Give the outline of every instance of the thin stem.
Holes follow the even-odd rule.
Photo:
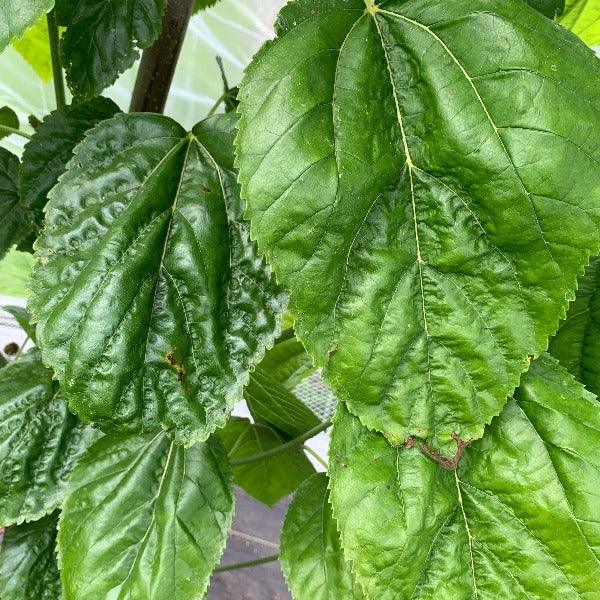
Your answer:
[[[308,446],[304,444],[301,448],[306,452],[310,454],[327,470],[328,470],[328,463],[316,452],[311,448]]]
[[[17,352],[14,358],[15,360],[20,357],[26,345],[30,339],[31,339],[29,335],[27,335],[24,341]]]
[[[225,99],[226,95],[225,93],[220,96],[212,107],[207,114],[207,118],[213,115],[223,102]]]
[[[62,109],[66,106],[66,99],[64,81],[59,49],[59,34],[55,11],[53,8],[47,15],[47,23],[49,39],[50,51],[52,66],[54,85],[57,108]]]
[[[252,455],[235,460],[230,463],[232,467],[248,464],[269,458],[280,453],[288,451],[303,445],[305,441],[315,436],[319,433],[326,430],[332,425],[331,421],[327,421],[310,430],[301,436],[281,445],[264,452]]]
[[[9,134],[14,134],[30,140],[32,139],[32,136],[18,129],[8,126],[0,124],[0,132],[5,132]]]
[[[213,572],[223,572],[240,569],[246,568],[263,564],[276,561],[279,559],[279,554],[274,555],[265,557],[249,561],[231,564],[232,565],[226,565],[215,568]]]

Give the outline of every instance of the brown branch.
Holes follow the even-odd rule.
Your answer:
[[[164,109],[193,8],[194,0],[169,0],[165,9],[160,36],[152,46],[144,50],[138,72],[129,112],[151,112],[162,113]]]

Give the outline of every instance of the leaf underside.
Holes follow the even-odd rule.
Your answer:
[[[204,597],[210,575],[221,556],[233,515],[234,503],[233,485],[224,451],[218,438],[186,449],[169,441],[163,433],[141,436],[111,434],[98,441],[80,461],[70,481],[70,489],[61,514],[58,540],[60,565],[65,600],[82,600],[138,598],[149,600],[195,600]]]
[[[332,515],[329,502],[328,479],[325,474],[319,473],[306,480],[298,490],[289,506],[283,525],[281,537],[280,563],[288,586],[294,600],[361,600],[365,597],[356,583],[349,564],[344,558],[336,522]]]
[[[392,443],[401,443],[410,435],[433,439],[432,444],[450,452],[453,431],[465,439],[482,436],[485,423],[498,413],[529,363],[528,357],[544,350],[574,292],[577,276],[599,245],[600,146],[597,137],[588,133],[600,124],[597,89],[600,65],[581,41],[518,0],[386,1],[366,11],[362,0],[297,0],[283,9],[278,19],[278,39],[262,48],[247,72],[240,91],[241,113],[236,158],[254,237],[290,294],[297,334],[325,371],[333,390],[368,427],[384,433]]]
[[[600,44],[600,4],[595,0],[566,0],[566,4],[565,9],[562,15],[558,20],[561,25],[571,30],[590,46],[596,46]]]
[[[600,406],[597,400],[569,375],[554,359],[545,354],[536,360],[500,416],[494,419],[483,438],[467,448],[456,472],[442,469],[417,449],[393,448],[382,435],[369,431],[341,405],[335,421],[331,453],[331,500],[347,558],[352,560],[356,575],[371,598],[379,600],[473,600],[551,598],[600,598],[600,459],[596,450],[600,441]]]
[[[159,36],[162,26],[162,17],[166,4],[166,0],[121,0],[117,2],[110,0],[80,0],[70,7],[68,2],[61,0],[59,10],[59,20],[68,27],[62,37],[61,44],[63,63],[66,70],[67,82],[74,96],[80,98],[88,98],[98,94],[115,81],[120,74],[133,65],[138,56],[136,47],[142,49],[151,45]]]
[[[62,598],[60,581],[55,552],[58,512],[37,521],[7,528],[4,533],[0,548],[0,599],[5,600],[58,600]]]
[[[555,336],[550,340],[549,351],[567,370],[591,392],[600,397],[600,258],[592,259],[584,275],[580,277],[576,297],[569,307],[566,318],[561,324]]]
[[[101,434],[82,424],[77,417],[69,413],[65,402],[59,393],[57,384],[52,381],[52,373],[42,365],[40,353],[37,349],[33,349],[0,370],[0,524],[7,525],[36,519],[52,511],[61,504],[71,471],[86,448]]]
[[[189,444],[206,439],[218,427],[223,426],[253,367],[277,334],[278,318],[286,300],[248,237],[232,163],[232,137],[236,118],[225,114],[198,124],[190,135],[171,119],[157,115],[119,115],[98,125],[77,148],[66,173],[50,194],[44,231],[36,244],[37,259],[30,304],[45,362],[54,368],[72,410],[101,428],[134,431],[164,429],[179,443]]]
[[[233,472],[236,483],[248,493],[271,508],[282,498],[295,491],[304,480],[314,474],[314,468],[301,449],[293,449],[270,457],[247,464],[233,467]],[[232,461],[261,453],[280,446],[285,441],[279,433],[264,423],[252,423],[246,418],[231,418],[223,430],[219,434]]]
[[[85,133],[99,122],[109,118],[119,111],[119,107],[110,99],[99,97],[86,102],[65,107],[64,109],[54,111],[47,115],[37,127],[33,139],[26,144],[23,155],[20,176],[20,196],[29,221],[37,230],[42,227],[44,216],[43,210],[47,202],[47,196],[65,170],[68,162],[72,157],[75,146],[81,142]]]

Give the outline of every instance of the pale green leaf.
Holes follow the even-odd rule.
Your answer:
[[[487,429],[484,437],[466,449],[456,471],[444,470],[417,448],[393,448],[382,435],[369,431],[341,405],[337,414],[330,453],[331,501],[339,524],[346,557],[352,561],[358,579],[373,600],[492,600],[598,599],[600,595],[600,457],[597,451],[600,443],[600,403],[546,353],[536,360],[500,416]]]
[[[85,102],[68,106],[61,110],[56,110],[47,115],[37,127],[32,139],[26,144],[22,158],[20,177],[20,195],[28,220],[37,230],[42,226],[44,217],[43,210],[47,202],[48,193],[57,182],[59,177],[65,172],[68,161],[72,158],[74,148],[83,140],[85,133],[97,124],[119,112],[119,107],[110,99],[98,97]]]
[[[589,133],[600,127],[599,62],[582,42],[519,0],[388,0],[380,7],[358,0],[296,0],[283,9],[278,20],[279,37],[259,51],[242,82],[237,161],[253,233],[281,282],[290,290],[296,333],[325,372],[333,391],[367,427],[383,432],[392,443],[401,443],[410,435],[431,439],[431,445],[450,451],[453,431],[463,438],[480,437],[493,416],[498,414],[529,362],[528,357],[544,351],[575,290],[577,277],[600,243],[600,138]]]
[[[561,324],[555,336],[550,340],[549,351],[576,379],[585,385],[587,389],[596,395],[600,397],[600,259],[596,258],[590,263],[584,275],[580,277],[578,289],[575,300],[571,303],[565,320]]]
[[[34,342],[36,341],[35,328],[31,323],[31,316],[25,308],[18,306],[8,305],[1,308],[13,316],[19,325]]]
[[[596,46],[600,44],[600,3],[595,0],[566,0],[566,4],[565,9],[562,15],[558,20],[560,24],[576,33],[581,39],[591,46]]]
[[[224,425],[235,402],[239,400],[250,371],[277,335],[278,318],[286,299],[250,241],[232,165],[232,139],[236,116],[222,115],[203,121],[188,135],[175,121],[161,115],[119,115],[98,125],[76,149],[68,169],[52,192],[46,210],[46,228],[36,244],[37,264],[32,282],[31,313],[38,322],[37,335],[46,362],[54,368],[72,410],[103,429],[116,428],[131,431],[152,431],[162,426],[175,441],[188,444],[204,440],[217,428]]]
[[[0,262],[0,295],[22,298],[28,297],[29,292],[27,288],[33,266],[33,256],[26,252],[21,252],[12,248]]]
[[[249,383],[244,389],[244,396],[247,405],[253,417],[254,421],[267,423],[272,425],[287,436],[293,438],[298,437],[319,425],[320,421],[316,415],[292,393],[284,387],[266,371],[262,369],[262,365],[251,374]]]
[[[98,438],[99,432],[82,424],[77,417],[69,413],[49,370],[42,365],[40,354],[37,349],[33,349],[0,370],[0,524],[7,525],[33,520],[51,512],[62,503],[68,477],[78,459],[92,441]]]
[[[116,3],[112,0],[79,0],[74,6],[60,12],[60,22],[68,27],[62,37],[61,49],[68,84],[74,96],[80,98],[87,98],[97,95],[114,82],[120,74],[133,65],[138,55],[136,48],[142,49],[148,47],[157,39],[162,27],[162,17],[166,4],[166,0],[120,0]]]
[[[292,337],[276,343],[274,347],[267,351],[261,363],[261,369],[282,384],[286,389],[291,390],[305,378],[315,372],[316,368],[313,363],[313,360],[296,337]]]
[[[21,37],[29,27],[32,27],[38,19],[50,11],[54,4],[54,0],[19,0],[15,1],[7,0],[0,0],[0,53],[15,38]]]
[[[316,471],[301,449],[294,449],[243,465],[233,467],[233,472],[236,483],[248,493],[263,503],[272,507],[282,498],[295,491],[304,480]],[[251,456],[276,448],[286,441],[279,433],[264,423],[251,423],[248,419],[238,418],[231,418],[220,434],[228,453],[229,459],[234,460]]]
[[[47,23],[47,18],[43,15],[35,24],[32,28],[28,30],[22,38],[13,41],[13,45],[22,57],[28,62],[43,82],[49,82],[52,78],[52,64],[51,59]]]
[[[61,514],[58,540],[60,564],[65,600],[133,599],[156,600],[195,600],[204,597],[211,572],[220,559],[232,519],[234,506],[233,484],[225,453],[219,440],[214,438],[186,449],[173,443],[162,433],[139,436],[112,433],[98,441],[80,461],[71,478],[69,492]]]
[[[361,600],[365,597],[356,583],[349,564],[344,558],[336,522],[332,514],[329,502],[328,477],[321,473],[312,476],[301,485],[289,506],[282,528],[280,551],[280,562],[285,578],[294,600]]]
[[[7,528],[4,533],[0,548],[0,599],[5,600],[58,600],[62,598],[60,581],[55,552],[58,512],[37,521]]]

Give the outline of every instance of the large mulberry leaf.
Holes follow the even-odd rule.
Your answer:
[[[600,598],[600,458],[597,451],[600,440],[600,404],[553,359],[543,354],[523,377],[515,396],[488,428],[484,437],[466,449],[456,471],[443,469],[417,448],[393,448],[382,435],[369,431],[341,405],[335,422],[331,453],[331,499],[347,558],[352,560],[357,577],[373,600],[507,600]]]
[[[85,420],[94,422],[104,429],[145,430],[166,429],[175,441],[188,444],[206,439],[218,426],[223,426],[253,367],[275,337],[284,297],[249,239],[232,164],[232,135],[236,117],[225,114],[200,123],[189,135],[176,123],[163,115],[119,115],[98,125],[76,149],[68,170],[50,194],[45,229],[36,245],[37,264],[32,285],[31,312],[38,322],[37,333],[45,361],[55,369],[70,407]]]
[[[519,0],[385,0],[378,5],[360,0],[298,0],[285,7],[278,18],[278,38],[264,47],[255,58],[242,84],[238,163],[253,233],[281,281],[290,289],[297,334],[325,371],[334,391],[367,427],[382,431],[394,444],[412,435],[433,439],[431,444],[449,451],[452,432],[465,439],[479,436],[516,386],[531,357],[544,351],[576,287],[576,278],[600,243],[600,142],[591,132],[600,129],[600,64],[580,40]]]

